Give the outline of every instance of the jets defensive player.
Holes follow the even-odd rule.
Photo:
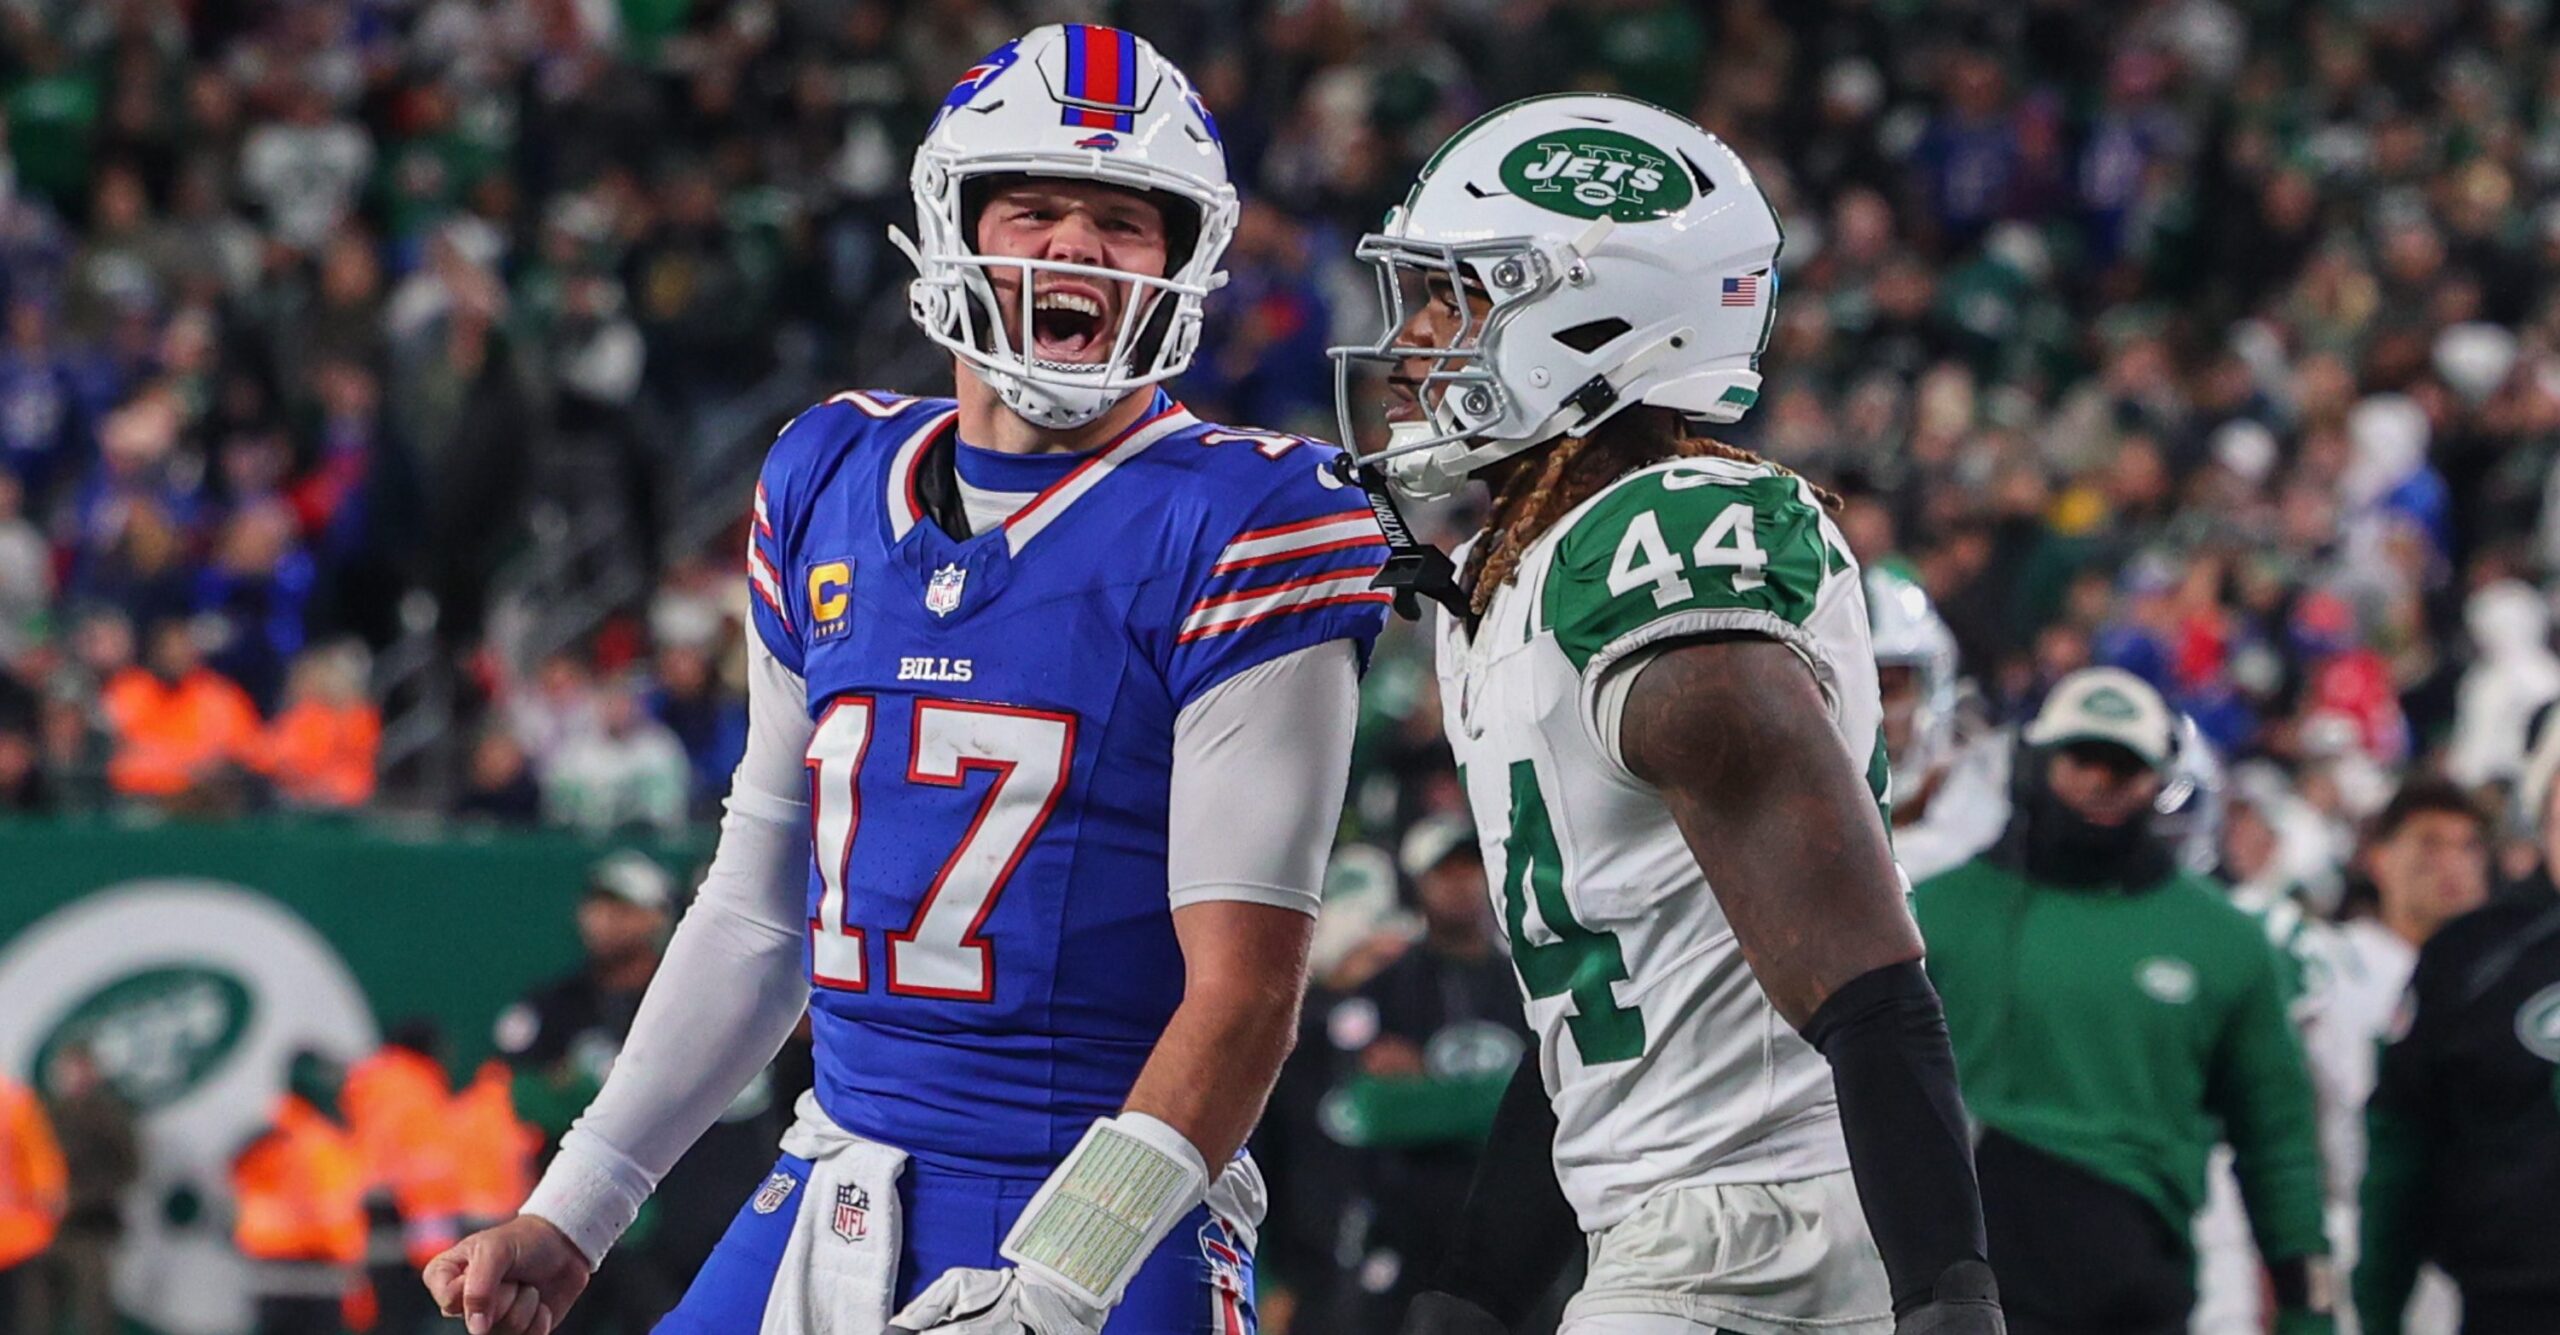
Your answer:
[[[1913,884],[1963,863],[1998,839],[2007,815],[2009,738],[1985,729],[1968,736],[1960,688],[1958,650],[1954,637],[1921,587],[1886,570],[1870,569],[1864,579],[1892,781],[1890,810],[1893,856]]]
[[[1573,95],[1529,100],[1489,114],[1446,144],[1360,255],[1377,269],[1387,313],[1375,343],[1336,351],[1346,439],[1355,439],[1356,364],[1388,370],[1388,443],[1367,460],[1407,496],[1442,496],[1481,479],[1494,496],[1437,639],[1443,706],[1539,1049],[1508,1097],[1451,1268],[1409,1313],[1407,1331],[1505,1331],[1555,1274],[1559,1253],[1587,1234],[1589,1272],[1564,1321],[1569,1335],[2000,1330],[1947,1031],[1878,815],[1888,776],[1860,574],[1819,493],[1798,476],[1689,434],[1688,422],[1733,422],[1756,398],[1781,234],[1771,207],[1738,157],[1689,121],[1628,98]]]
[[[1997,841],[2010,818],[2012,762],[2018,743],[2014,732],[1970,716],[1964,696],[1956,641],[1923,588],[1888,570],[1867,570],[1865,588],[1893,782],[1891,796],[1892,847],[1896,860],[1913,885],[1961,865]],[[2168,836],[2183,867],[2210,874],[2218,863],[2224,784],[2220,760],[2191,717],[2181,716],[2177,756],[2157,804],[2159,829]]]
[[[751,544],[751,730],[711,872],[676,935],[611,1076],[516,1220],[467,1240],[429,1268],[430,1287],[476,1331],[547,1331],[667,1168],[809,1010],[818,1076],[776,1165],[660,1331],[1189,1335],[1248,1331],[1259,1179],[1238,1152],[1291,1040],[1321,868],[1345,788],[1358,665],[1384,614],[1368,583],[1387,552],[1366,501],[1330,470],[1332,451],[1294,437],[1201,424],[1155,387],[1188,364],[1238,211],[1215,128],[1180,72],[1127,32],[1076,24],[1041,28],[989,54],[951,93],[915,158],[914,318],[957,362],[957,400],[840,393],[784,428],[758,479]]]

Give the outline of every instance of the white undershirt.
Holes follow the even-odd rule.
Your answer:
[[[749,731],[711,865],[640,1006],[628,1038],[599,1094],[563,1139],[561,1149],[522,1209],[558,1225],[591,1261],[600,1261],[668,1169],[779,1049],[807,1005],[805,923],[810,841],[803,762],[812,733],[804,683],[749,634]],[[1245,901],[1316,913],[1324,865],[1344,798],[1358,703],[1354,646],[1334,639],[1260,664],[1214,687],[1184,707],[1175,724],[1168,818],[1168,882],[1172,907],[1215,901]]]
[[[974,486],[955,472],[962,508],[972,533],[979,534],[987,533],[1000,526],[1038,495],[1036,491],[1000,491]]]

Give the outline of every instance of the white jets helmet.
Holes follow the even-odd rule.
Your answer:
[[[2183,869],[2207,875],[2220,865],[2220,839],[2226,821],[2230,795],[2224,767],[2219,756],[2191,714],[2180,713],[2176,726],[2176,742],[2160,794],[2155,800],[2155,829],[2169,844]]]
[[[1873,655],[1879,668],[1905,668],[1913,671],[1918,691],[1903,753],[1888,756],[1894,772],[1917,781],[1954,759],[1959,703],[1959,655],[1956,641],[1923,588],[1882,568],[1867,570],[1864,579]]]
[[[1363,456],[1417,500],[1453,493],[1472,472],[1561,435],[1585,433],[1633,403],[1658,405],[1706,422],[1736,421],[1758,398],[1757,360],[1771,328],[1781,225],[1745,163],[1716,137],[1678,115],[1634,99],[1597,93],[1530,98],[1489,113],[1458,133],[1426,164],[1408,196],[1356,250],[1377,271],[1385,325],[1372,344],[1333,348],[1343,441],[1355,449],[1352,372],[1356,365],[1427,359],[1419,420],[1391,423],[1386,446]],[[1446,349],[1400,345],[1396,338],[1426,292],[1438,286],[1486,295],[1491,310],[1480,322],[1470,317]]]
[[[1046,25],[999,47],[968,71],[945,99],[915,157],[910,178],[918,212],[915,239],[892,228],[891,238],[918,267],[909,291],[911,313],[926,335],[971,367],[1013,412],[1042,427],[1069,428],[1091,421],[1131,393],[1178,375],[1188,366],[1199,340],[1203,298],[1226,279],[1218,266],[1236,225],[1238,205],[1215,124],[1186,77],[1147,42],[1126,31],[1092,24]],[[991,177],[1027,176],[1097,181],[1149,193],[1165,206],[1169,272],[1161,279],[1080,263],[985,256],[977,252],[974,223]],[[1107,357],[1095,363],[1042,360],[1008,334],[989,275],[1000,268],[1021,274],[1017,331],[1033,328],[1034,274],[1051,273],[1132,285]]]

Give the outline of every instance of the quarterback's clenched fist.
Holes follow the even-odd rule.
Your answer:
[[[422,1275],[443,1316],[463,1318],[470,1335],[548,1335],[589,1283],[591,1264],[559,1228],[541,1217],[525,1215],[467,1237],[429,1263]]]

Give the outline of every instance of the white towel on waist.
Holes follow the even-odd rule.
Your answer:
[[[883,1335],[891,1314],[902,1229],[897,1183],[909,1156],[903,1151],[855,1136],[836,1125],[820,1108],[813,1093],[803,1093],[796,1107],[796,1121],[783,1137],[782,1150],[812,1163],[791,1232],[763,1313],[760,1335]]]

